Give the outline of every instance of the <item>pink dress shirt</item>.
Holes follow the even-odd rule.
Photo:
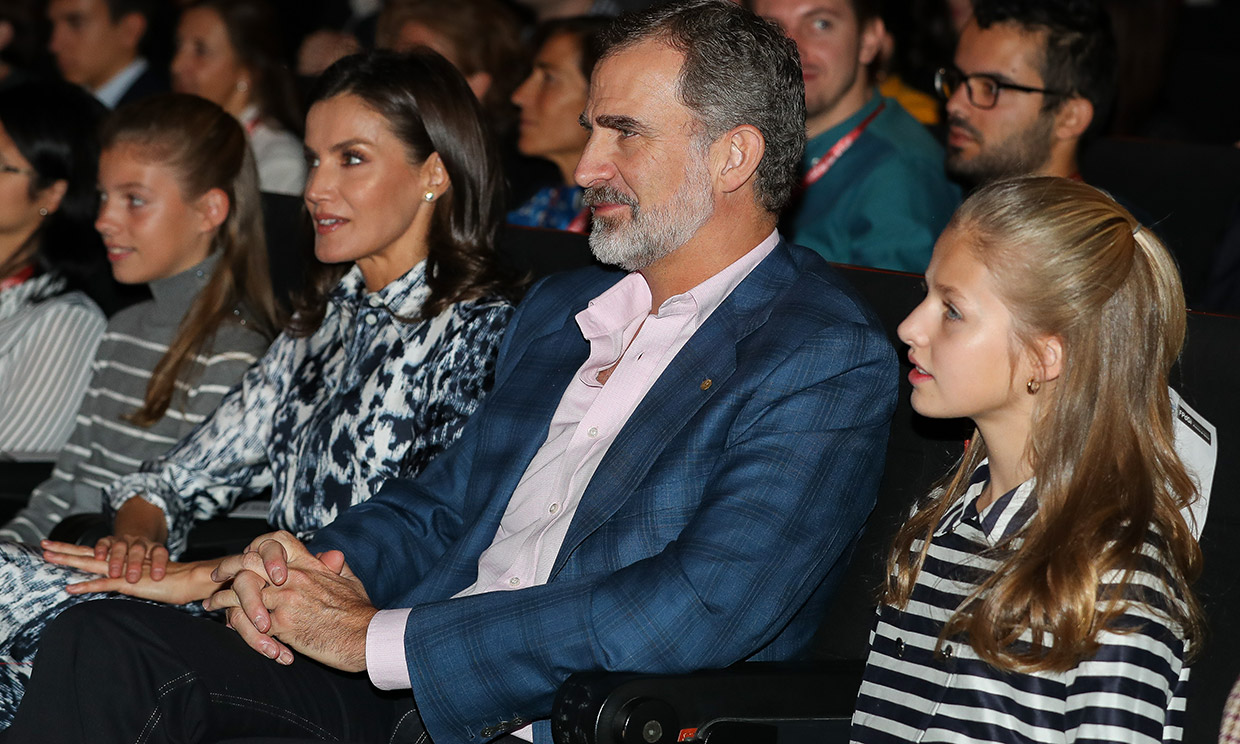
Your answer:
[[[512,495],[492,544],[480,555],[477,581],[455,596],[514,590],[546,583],[583,492],[617,434],[666,367],[694,333],[733,290],[777,246],[779,234],[773,231],[764,241],[722,271],[684,293],[666,299],[654,314],[650,312],[652,297],[647,281],[638,271],[630,274],[591,302],[575,319],[590,347],[590,355],[569,384],[552,419],[547,438],[530,463]],[[408,609],[379,611],[368,627],[366,657],[371,682],[381,689],[407,689],[411,687],[405,656],[404,636]],[[605,386],[597,380],[600,372],[615,367]],[[515,734],[529,740],[529,727]]]

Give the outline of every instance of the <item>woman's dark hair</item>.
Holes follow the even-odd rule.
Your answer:
[[[82,290],[107,310],[111,299],[110,273],[102,240],[94,228],[97,209],[98,126],[107,111],[95,98],[76,85],[52,80],[21,82],[0,91],[0,123],[35,173],[30,180],[31,198],[60,181],[65,181],[66,190],[57,209],[49,214],[32,237],[36,269],[42,273],[56,273],[65,279],[64,291]]]
[[[282,129],[301,135],[302,118],[292,75],[286,64],[275,10],[265,0],[200,0],[189,7],[210,9],[218,15],[225,27],[229,42],[239,61],[252,74],[253,99],[263,118],[278,123]]]
[[[511,295],[514,288],[500,269],[495,246],[504,215],[504,182],[496,145],[483,123],[480,106],[459,71],[439,54],[426,50],[403,55],[383,51],[343,58],[324,71],[311,98],[312,104],[340,95],[353,95],[385,119],[389,128],[404,145],[410,163],[418,164],[437,152],[450,179],[450,186],[435,203],[429,231],[426,281],[431,291],[418,317],[423,319],[435,316],[454,303],[494,294]],[[306,336],[318,328],[326,309],[326,297],[343,271],[339,268],[329,268],[314,277],[308,294],[295,303],[295,315],[289,325],[289,333]]]
[[[211,252],[220,256],[211,277],[188,311],[167,351],[155,367],[147,389],[143,406],[130,417],[133,422],[147,427],[162,418],[171,403],[177,380],[184,380],[220,325],[239,321],[238,305],[248,310],[247,321],[270,337],[277,331],[277,315],[270,281],[256,166],[244,131],[238,121],[216,104],[196,96],[172,93],[149,97],[120,107],[105,121],[100,138],[103,150],[130,144],[141,159],[173,169],[184,200],[193,200],[216,188],[228,196],[229,212],[212,239]]]
[[[580,53],[579,68],[585,80],[589,82],[593,70],[603,51],[602,40],[602,33],[610,23],[610,18],[599,16],[580,16],[552,19],[539,25],[531,41],[529,48],[538,52],[553,36],[568,35],[574,37],[578,44]]]

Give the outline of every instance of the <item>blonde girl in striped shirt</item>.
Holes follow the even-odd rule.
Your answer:
[[[1200,610],[1189,586],[1200,570],[1200,552],[1181,513],[1197,491],[1174,449],[1168,375],[1183,343],[1186,314],[1177,268],[1158,239],[1108,196],[1077,181],[1029,177],[986,185],[963,204],[937,243],[926,275],[927,297],[899,327],[900,339],[909,345],[913,408],[929,417],[969,417],[977,428],[958,467],[915,511],[896,537],[852,729],[853,741],[1065,741],[1154,742],[1179,740],[1188,660],[1201,635]]]

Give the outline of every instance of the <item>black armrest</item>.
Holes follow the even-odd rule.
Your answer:
[[[742,663],[726,669],[667,676],[626,673],[588,673],[572,675],[558,691],[552,714],[552,731],[555,744],[669,744],[680,741],[709,742],[713,744],[761,744],[847,741],[850,721],[864,665],[856,661],[802,663]]]

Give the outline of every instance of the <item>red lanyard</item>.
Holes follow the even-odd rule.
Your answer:
[[[801,185],[801,191],[806,190],[824,176],[827,172],[855,142],[872,122],[885,109],[886,101],[881,101],[876,109],[872,112],[855,127],[834,144],[821,159],[819,159],[803,178]]]
[[[28,265],[0,281],[0,291],[6,290],[17,286],[29,279],[34,275],[34,265]]]

